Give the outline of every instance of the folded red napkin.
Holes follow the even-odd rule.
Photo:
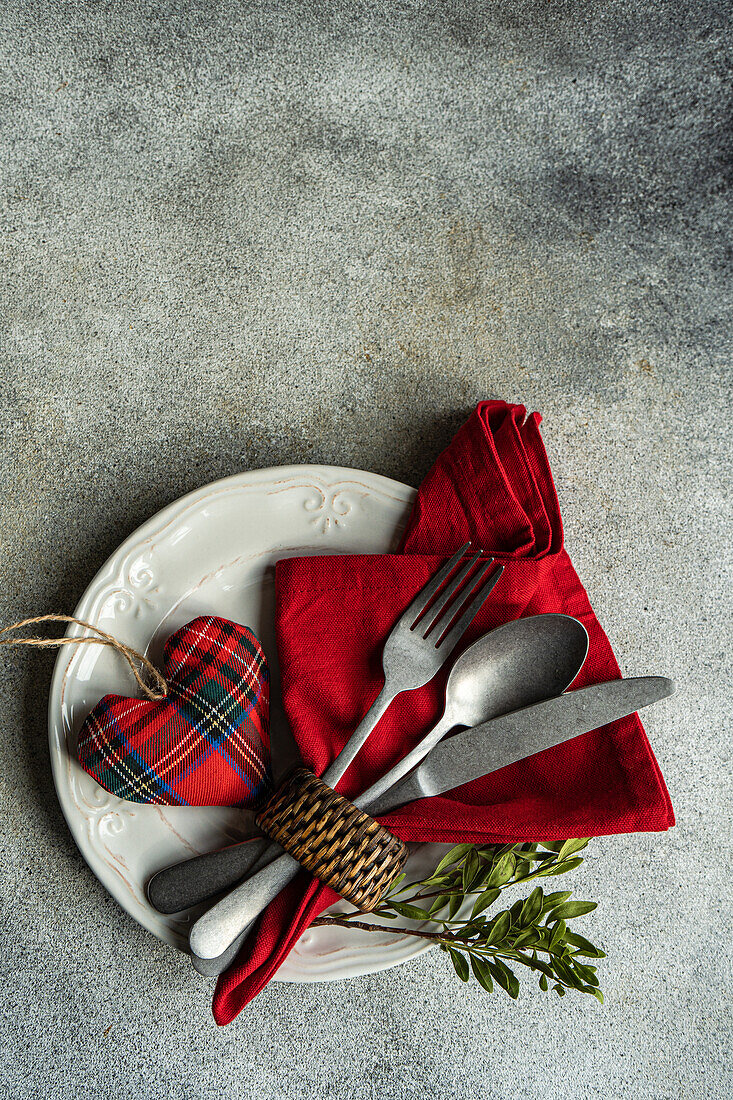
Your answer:
[[[380,659],[383,643],[395,620],[444,559],[468,540],[502,560],[506,570],[460,648],[489,629],[518,617],[556,611],[573,615],[585,625],[590,637],[589,657],[574,687],[620,677],[618,665],[565,550],[557,498],[539,429],[540,415],[502,402],[482,402],[422,482],[398,555],[293,558],[278,563],[276,576],[278,645],[285,709],[306,764],[320,774],[335,757],[375,697],[382,683]],[[666,829],[675,822],[669,795],[638,716],[634,715],[442,796],[416,802],[382,818],[397,836],[409,841],[492,842],[550,839]],[[268,907],[235,964],[219,980],[212,1005],[216,1022],[226,1024],[265,986],[308,924],[335,899],[334,893],[303,873]],[[397,698],[339,785],[341,792],[353,796],[407,752],[440,715],[445,673],[424,688]]]

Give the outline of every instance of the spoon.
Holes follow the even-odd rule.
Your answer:
[[[356,800],[356,805],[367,807],[419,763],[448,731],[458,726],[472,726],[562,693],[574,680],[584,662],[588,646],[588,637],[584,627],[575,619],[562,615],[543,615],[511,622],[483,636],[459,657],[452,669],[446,687],[446,701],[443,715],[437,724],[407,756]],[[206,932],[216,920],[215,906],[194,924],[191,931],[191,943],[196,969],[209,975],[221,973],[235,956],[252,921],[301,868],[291,857],[280,856],[258,875],[256,887],[245,882],[225,899],[231,920],[232,907],[242,907],[242,931],[222,953],[213,958],[199,957],[195,949],[199,938],[209,940]]]

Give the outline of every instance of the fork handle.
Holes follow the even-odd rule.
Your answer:
[[[212,976],[221,973],[230,964],[259,914],[302,869],[300,863],[274,843],[268,848],[250,876],[243,881],[195,921],[189,932],[189,945],[194,956],[194,965],[203,975]],[[428,736],[384,777],[353,801],[358,808],[370,809],[378,796],[382,795],[400,778],[424,757],[430,749],[455,723],[451,716],[445,715]],[[264,865],[271,851],[282,851],[279,857]]]
[[[330,787],[334,789],[392,702],[399,692],[392,689],[385,683],[371,706],[342,749],[321,778]]]
[[[244,927],[249,924],[295,875],[301,866],[277,844],[270,844],[258,860],[252,877],[247,879],[218,902],[192,925],[189,936],[189,944],[194,954],[202,959],[212,959],[222,954],[239,935]],[[385,684],[347,743],[321,778],[330,787],[335,787],[398,693]],[[266,859],[273,859],[265,866]],[[276,860],[272,858],[282,852]]]
[[[215,894],[241,881],[245,876],[256,872],[283,853],[281,846],[264,839],[249,840],[192,858],[162,869],[151,878],[147,886],[148,901],[160,912],[167,914],[179,912],[203,902]],[[383,687],[367,713],[357,727],[347,743],[322,777],[331,788],[336,785],[387,709],[397,693]]]

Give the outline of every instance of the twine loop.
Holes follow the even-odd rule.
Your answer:
[[[94,644],[110,647],[120,654],[127,662],[139,687],[147,698],[152,701],[160,701],[167,697],[168,687],[164,677],[150,660],[142,654],[94,625],[74,617],[61,614],[48,614],[22,620],[0,629],[0,642],[0,646],[17,646],[26,645],[41,648],[59,647],[65,645]],[[95,633],[98,637],[77,637],[45,638],[36,636],[22,637],[1,637],[20,628],[44,622],[60,622],[76,625]],[[143,670],[144,675],[138,670],[138,664]]]

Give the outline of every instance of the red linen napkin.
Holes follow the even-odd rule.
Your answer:
[[[619,667],[563,545],[559,506],[539,429],[540,415],[502,402],[482,402],[442,454],[420,488],[398,555],[294,558],[278,563],[276,576],[278,645],[285,709],[306,764],[321,774],[348,738],[381,687],[381,647],[395,620],[444,559],[467,540],[501,559],[506,570],[460,648],[488,630],[518,616],[563,611],[584,623],[591,639],[588,659],[574,687],[619,677]],[[675,822],[669,795],[637,715],[612,724],[442,796],[416,802],[381,818],[395,834],[408,841],[495,842],[550,839],[666,829]],[[335,899],[334,893],[303,873],[266,910],[235,964],[219,980],[212,1005],[216,1022],[226,1024],[265,986],[308,924]],[[413,746],[439,716],[446,672],[424,688],[398,697],[340,783],[339,790],[353,797]]]

